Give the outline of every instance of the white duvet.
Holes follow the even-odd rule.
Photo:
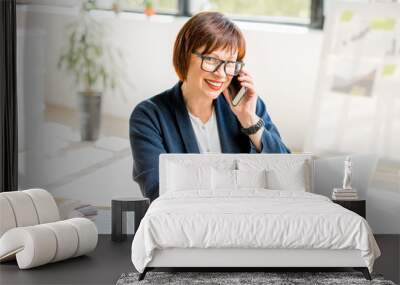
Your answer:
[[[232,192],[219,192],[218,197],[195,191],[186,191],[166,193],[154,201],[149,208],[136,233],[132,245],[132,261],[136,269],[141,273],[152,258],[155,249],[176,248],[276,248],[329,249],[359,249],[367,267],[371,273],[374,261],[381,254],[368,223],[360,216],[334,203],[324,196],[305,192],[256,189],[250,189]]]

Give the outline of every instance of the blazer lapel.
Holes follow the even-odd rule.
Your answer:
[[[194,131],[192,125],[190,121],[189,115],[184,102],[181,87],[182,82],[180,80],[173,88],[174,106],[177,123],[180,131],[181,137],[184,143],[187,153],[200,153],[197,143]]]
[[[223,153],[233,153],[240,152],[235,143],[235,131],[238,127],[237,124],[237,120],[226,101],[225,97],[221,94],[215,100],[215,109],[217,121],[218,131],[220,139],[221,149]]]

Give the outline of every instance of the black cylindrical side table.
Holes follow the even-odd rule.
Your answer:
[[[112,241],[122,241],[127,238],[126,231],[126,211],[134,211],[134,234],[139,226],[141,220],[144,216],[149,206],[150,202],[149,198],[137,197],[116,197],[112,199],[112,233],[111,235]]]

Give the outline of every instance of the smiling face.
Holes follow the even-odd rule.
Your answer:
[[[204,98],[214,99],[218,97],[229,85],[233,77],[225,74],[224,67],[223,63],[214,73],[205,71],[201,67],[202,59],[196,55],[192,54],[187,75],[186,82],[190,90],[191,90],[200,96],[205,96]],[[232,51],[229,49],[218,49],[211,52],[203,55],[205,55],[224,60],[237,61],[238,51]],[[197,51],[201,54],[205,48],[199,48]]]

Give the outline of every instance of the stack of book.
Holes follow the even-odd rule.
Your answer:
[[[350,189],[334,188],[333,191],[332,195],[332,199],[337,200],[355,200],[359,199],[358,194],[356,189]]]

